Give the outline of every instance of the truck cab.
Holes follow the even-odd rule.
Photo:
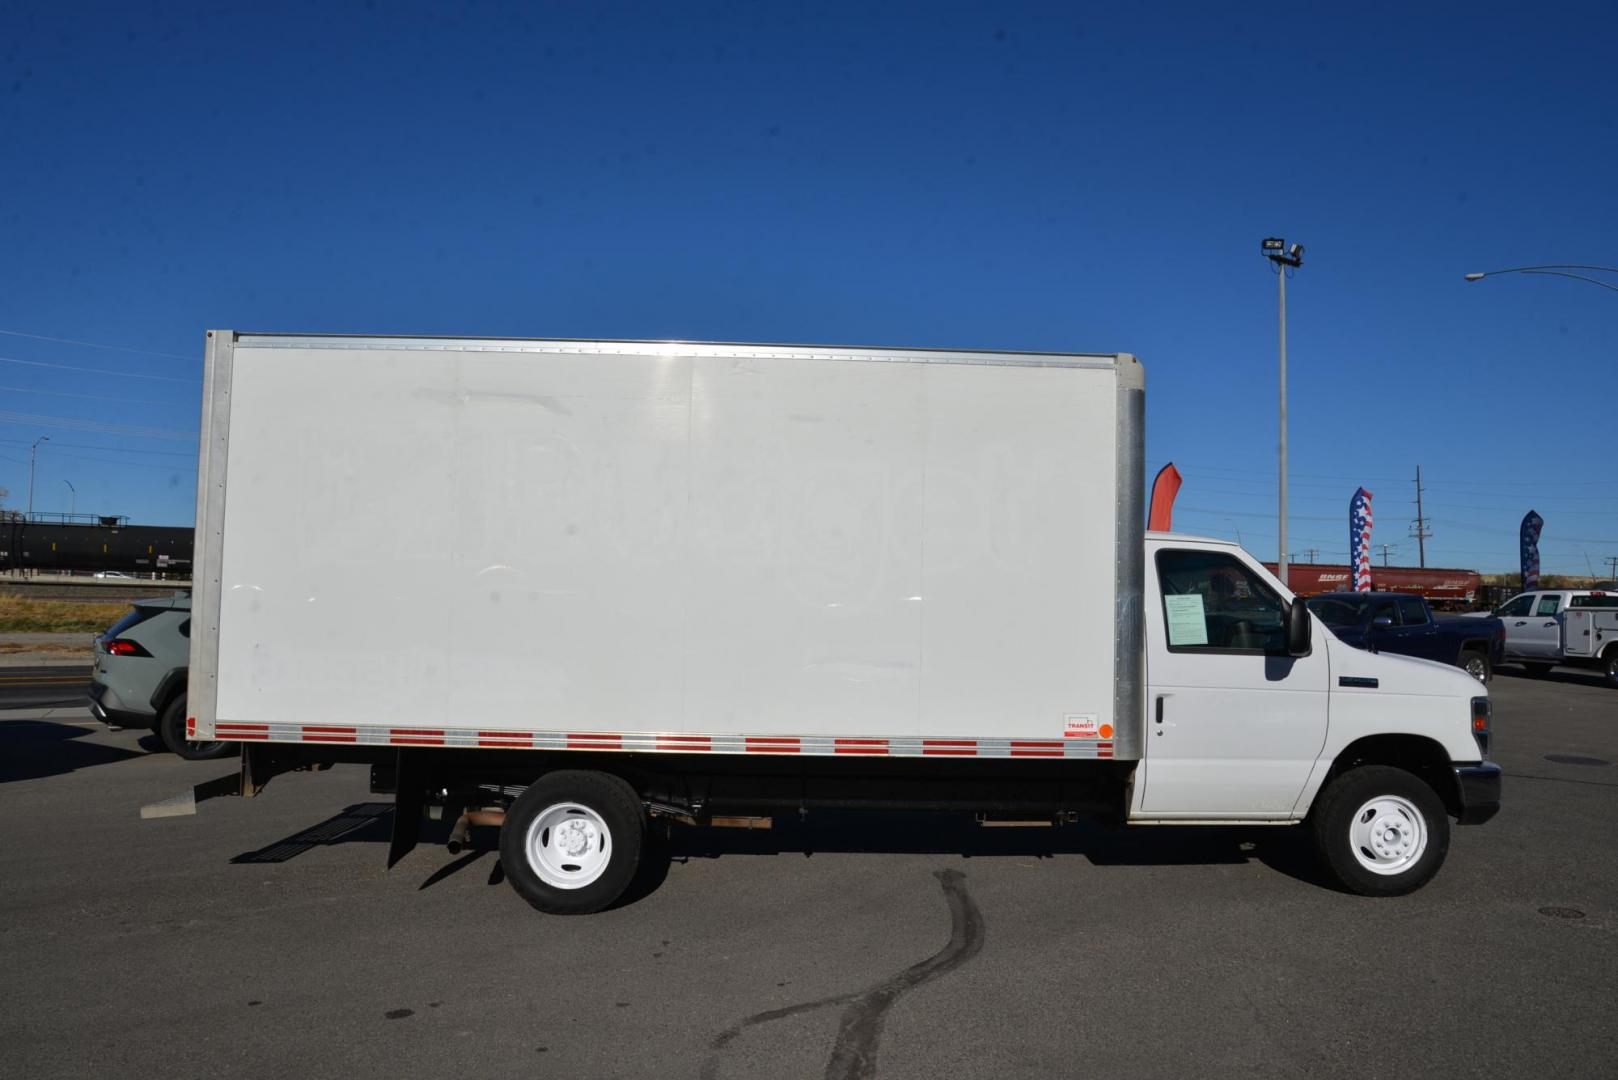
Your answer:
[[[1143,761],[1134,788],[1129,820],[1136,823],[1212,822],[1293,823],[1313,818],[1322,853],[1345,883],[1361,892],[1409,891],[1431,875],[1422,865],[1447,845],[1448,816],[1466,824],[1488,819],[1499,808],[1499,768],[1487,762],[1490,709],[1486,691],[1465,671],[1433,661],[1365,651],[1341,642],[1252,556],[1227,541],[1154,532],[1146,538],[1145,623],[1148,710]]]

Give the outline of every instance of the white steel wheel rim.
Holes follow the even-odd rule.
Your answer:
[[[602,875],[612,859],[612,834],[604,819],[593,809],[578,803],[564,802],[549,806],[538,814],[527,830],[524,847],[529,865],[545,884],[560,889],[577,889],[590,885]]]
[[[1362,867],[1378,875],[1393,875],[1406,871],[1418,861],[1424,852],[1428,838],[1426,823],[1419,810],[1408,800],[1400,796],[1382,795],[1369,800],[1360,807],[1350,824],[1349,835],[1351,849]]]

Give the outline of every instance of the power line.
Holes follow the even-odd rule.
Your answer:
[[[1606,479],[1574,480],[1511,480],[1490,481],[1441,479],[1435,482],[1424,480],[1424,489],[1458,490],[1462,488],[1476,488],[1481,490],[1466,493],[1481,494],[1499,490],[1503,487],[1525,487],[1537,492],[1546,486],[1618,486],[1618,480]],[[1274,484],[1274,480],[1266,479],[1259,468],[1246,466],[1218,465],[1175,460],[1176,467],[1184,474],[1193,471],[1234,473],[1239,475],[1227,479],[1240,480],[1250,477],[1246,482]],[[1338,480],[1354,484],[1384,483],[1393,484],[1408,482],[1408,478],[1338,474],[1293,473],[1294,478],[1321,480]],[[1323,487],[1328,485],[1314,484],[1309,486]]]
[[[111,446],[84,444],[77,444],[52,440],[52,446],[60,448],[64,447],[127,454],[139,454],[195,458],[198,451],[167,451],[131,448],[120,446]],[[27,446],[32,441],[25,439],[10,439],[0,438],[0,444]]]
[[[0,335],[115,351],[125,352],[186,360],[195,360],[196,356],[187,356],[131,347],[99,343],[0,329]]]
[[[52,460],[63,460],[153,469],[168,472],[195,473],[195,467],[181,463],[167,464],[139,461],[135,461],[70,454],[52,453]]]
[[[124,404],[160,406],[169,406],[188,403],[173,401],[161,401],[141,399],[135,399],[106,395],[95,395],[8,386],[0,386],[0,391],[5,391],[59,397],[77,398],[81,399],[118,402]]]
[[[36,426],[119,435],[130,437],[183,441],[196,439],[199,433],[169,429],[117,424],[98,421],[80,420],[75,418],[0,411],[0,424],[10,424],[20,426]]]
[[[199,379],[137,373],[60,364],[6,357],[0,357],[0,362],[48,368],[58,370],[97,374],[118,377],[187,383],[197,383]]]

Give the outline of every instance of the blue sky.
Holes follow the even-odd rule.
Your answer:
[[[1577,573],[1618,552],[1618,479],[1611,448],[1618,403],[1618,294],[1571,280],[1517,275],[1465,284],[1464,272],[1541,263],[1618,264],[1613,5],[1543,5],[1259,5],[869,5],[420,5],[379,2],[353,5],[8,4],[0,15],[0,330],[151,351],[127,352],[0,334],[0,484],[26,501],[28,445],[41,434],[35,511],[79,509],[161,524],[191,523],[203,329],[720,339],[1135,352],[1148,365],[1149,468],[1173,458],[1187,478],[1175,524],[1274,555],[1275,286],[1257,242],[1274,233],[1307,245],[1306,265],[1290,284],[1293,550],[1345,558],[1347,500],[1360,483],[1375,493],[1376,540],[1398,544],[1392,561],[1413,564],[1414,468],[1427,482],[1428,564],[1514,570],[1517,521],[1532,506],[1545,518],[1544,569]]]

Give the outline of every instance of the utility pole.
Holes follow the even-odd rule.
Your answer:
[[[1261,253],[1274,263],[1279,284],[1279,441],[1278,445],[1279,507],[1277,576],[1283,586],[1288,584],[1288,562],[1287,539],[1288,498],[1287,347],[1286,328],[1286,296],[1285,283],[1288,269],[1300,268],[1304,247],[1296,243],[1288,246],[1283,238],[1271,237],[1262,240]]]
[[[1418,541],[1419,553],[1419,566],[1425,569],[1425,540],[1432,535],[1428,527],[1428,523],[1423,514],[1422,495],[1423,495],[1420,466],[1418,464],[1415,477],[1417,514],[1416,518],[1411,527],[1411,535]]]
[[[62,482],[70,488],[70,509],[69,522],[71,523],[76,516],[76,487],[69,481],[64,478]]]
[[[1618,580],[1618,556],[1609,556],[1603,560],[1609,565],[1609,576],[1611,579]]]
[[[1308,556],[1309,563],[1312,565],[1316,562],[1316,558],[1321,551],[1318,549],[1310,548],[1304,550],[1302,553]]]
[[[1383,561],[1382,566],[1388,567],[1388,558],[1390,550],[1396,548],[1396,545],[1392,545],[1384,543],[1376,546],[1381,548]]]

